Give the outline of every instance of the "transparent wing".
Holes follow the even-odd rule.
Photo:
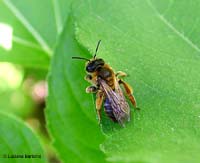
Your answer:
[[[105,80],[99,79],[98,80],[100,86],[100,90],[101,88],[105,93],[108,98],[108,99],[111,104],[112,109],[113,107],[113,113],[117,121],[123,126],[126,121],[129,121],[130,117],[130,109],[128,103],[127,103],[122,91],[118,83],[115,84],[115,90],[111,90],[113,89],[104,81]]]

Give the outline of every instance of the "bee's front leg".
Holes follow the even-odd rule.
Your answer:
[[[87,81],[91,81],[92,79],[92,75],[88,74],[87,74],[84,79]]]
[[[93,86],[88,86],[86,89],[86,93],[97,93],[98,89],[97,87],[92,85]]]
[[[104,93],[100,90],[99,90],[96,95],[96,107],[98,119],[98,123],[100,124],[101,120],[101,115],[100,110],[101,112],[102,105],[104,98]]]

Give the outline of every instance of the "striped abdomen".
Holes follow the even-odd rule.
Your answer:
[[[113,108],[112,108],[109,100],[106,96],[104,103],[105,112],[110,119],[111,119],[115,122],[117,122],[117,121],[113,113]]]

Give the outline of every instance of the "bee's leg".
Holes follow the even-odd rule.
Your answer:
[[[88,74],[83,78],[87,81],[93,80],[92,79],[92,75]]]
[[[123,81],[124,80],[119,79],[118,83],[119,81],[119,84],[122,84],[124,86],[126,93],[134,107],[135,107],[135,109],[139,110],[139,108],[137,108],[136,100],[134,96],[133,95],[133,91],[130,85]]]
[[[98,88],[92,85],[93,86],[88,86],[86,89],[86,93],[97,93],[98,89]]]
[[[114,75],[118,78],[125,77],[128,75],[124,72],[120,71],[119,71]]]
[[[104,98],[104,93],[103,92],[99,90],[96,95],[96,107],[98,119],[98,123],[100,124],[101,120],[101,115],[100,110],[101,112],[102,105]]]

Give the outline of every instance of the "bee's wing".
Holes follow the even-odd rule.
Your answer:
[[[104,80],[100,79],[98,80],[101,88],[105,93],[106,95],[107,96],[112,108],[113,108],[113,113],[117,121],[122,125],[124,125],[124,122],[129,121],[130,117],[130,109],[128,103],[127,103],[122,91],[118,83],[115,84],[115,91],[112,90],[112,89]]]

